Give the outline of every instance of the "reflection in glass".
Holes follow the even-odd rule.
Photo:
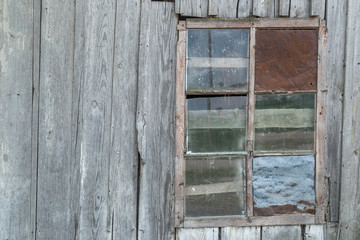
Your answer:
[[[308,156],[288,156],[266,157],[253,158],[253,186],[254,214],[264,216],[280,214],[295,213],[315,213],[315,201],[314,178],[314,173],[315,163],[313,154]]]
[[[234,215],[245,215],[245,199],[246,197],[245,190],[244,169],[245,161],[244,157],[197,157],[186,159],[186,178],[185,197],[186,209],[185,213],[187,217],[215,216]]]
[[[188,30],[187,53],[187,90],[224,90],[228,89],[247,90],[249,55],[249,29],[231,29],[223,30],[215,29],[211,30],[207,29],[202,30]]]
[[[186,100],[187,110],[187,153],[193,153],[227,152],[234,151],[245,151],[246,131],[246,96],[222,96],[220,97],[209,97],[191,98]]]
[[[279,152],[314,151],[314,145],[315,105],[315,94],[270,94],[266,95],[256,95],[255,116],[255,150],[260,151]]]

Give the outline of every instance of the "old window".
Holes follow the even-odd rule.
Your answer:
[[[301,224],[322,223],[324,216],[324,126],[325,112],[324,45],[326,41],[325,31],[319,19],[297,20],[274,19],[274,20],[240,21],[192,20],[179,23],[178,61],[177,74],[176,154],[176,225],[180,227],[285,224]]]

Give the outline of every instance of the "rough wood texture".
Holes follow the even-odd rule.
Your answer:
[[[218,240],[219,238],[219,229],[217,228],[200,228],[202,229],[190,228],[186,229],[182,228],[177,231],[177,240]]]
[[[328,38],[327,69],[327,102],[326,137],[327,141],[326,152],[326,174],[329,184],[329,213],[327,213],[327,221],[338,221],[339,207],[341,161],[342,122],[341,117],[343,114],[342,106],[344,86],[345,37],[346,33],[346,15],[347,1],[328,0],[327,17]]]
[[[137,194],[138,172],[138,155],[136,143],[137,138],[136,133],[136,112],[137,90],[138,66],[138,61],[140,10],[141,5],[140,0],[134,0],[130,1],[117,1],[115,33],[114,68],[112,106],[111,141],[110,166],[110,190],[113,227],[112,225],[112,239],[136,239],[137,217]]]
[[[248,17],[252,15],[252,0],[238,0],[238,4],[237,15],[238,18],[243,18]]]
[[[76,190],[74,178],[79,173],[72,170],[72,158],[71,154],[72,150],[71,138],[72,134],[72,96],[71,91],[73,82],[74,26],[74,3],[70,1],[64,1],[46,0],[42,1],[41,52],[39,117],[38,178],[37,223],[37,239],[59,239],[74,238],[76,225],[75,215],[76,211],[70,207],[75,200],[71,191]]]
[[[248,240],[260,240],[261,238],[261,228],[259,227],[226,227],[221,229],[221,239],[224,240],[231,240],[235,239]]]
[[[342,148],[341,189],[340,216],[339,223],[340,239],[359,239],[360,219],[360,134],[360,48],[360,17],[358,14],[360,10],[360,3],[356,0],[350,0],[348,3],[347,30],[346,51],[346,62],[344,94],[344,112],[343,117]]]
[[[217,16],[218,14],[218,1],[220,0],[209,0],[208,13],[209,16]]]
[[[274,227],[273,226],[269,227],[263,227],[262,230],[262,239],[284,239],[301,240],[302,238],[301,231],[301,227],[299,226],[278,226]]]
[[[293,18],[306,18],[310,16],[310,4],[309,0],[291,0],[290,11],[290,17]]]
[[[138,144],[141,164],[140,174],[139,219],[138,239],[168,239],[174,225],[173,202],[174,165],[175,153],[174,143],[175,101],[175,85],[176,51],[177,36],[176,25],[177,20],[174,14],[173,3],[165,2],[153,2],[147,0],[142,2],[140,46],[137,119]]]
[[[279,16],[289,17],[287,16],[289,16],[290,4],[290,0],[279,0]]]
[[[325,8],[326,0],[311,0],[311,9],[310,16],[318,16],[322,19],[324,19],[325,13]]]
[[[236,18],[237,16],[237,4],[238,0],[219,0],[218,11],[218,17],[231,18]]]
[[[327,222],[324,226],[324,240],[338,240],[338,230],[337,232],[338,227],[338,223],[334,222]]]
[[[33,87],[37,88],[38,72],[33,75],[33,62],[35,71],[38,71],[38,65],[36,57],[39,50],[36,46],[38,42],[35,38],[35,34],[39,34],[33,24],[38,24],[37,16],[33,16],[33,2],[25,0],[17,1],[4,0],[0,2],[0,126],[0,201],[1,205],[0,212],[0,239],[35,239],[35,218],[36,184],[36,137],[33,141],[31,137],[36,135],[37,130],[34,126],[32,121],[37,119],[37,116],[33,117],[33,106],[37,109],[37,95],[33,94]]]
[[[307,225],[306,227],[305,225],[304,240],[324,240],[324,226],[322,225]]]
[[[253,0],[253,14],[254,16],[271,18],[275,17],[275,1],[273,0]]]

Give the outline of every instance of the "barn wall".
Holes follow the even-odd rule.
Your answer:
[[[360,3],[356,0],[341,1],[333,0],[181,0],[169,1],[133,0],[129,1],[111,0],[5,0],[0,2],[0,201],[0,239],[174,239],[174,125],[176,49],[177,35],[176,26],[179,17],[203,17],[240,18],[252,16],[261,17],[285,17],[300,18],[316,16],[326,19],[328,31],[327,90],[327,141],[326,174],[329,191],[329,206],[326,217],[328,222],[324,225],[276,227],[179,229],[176,235],[176,239],[234,239],[249,236],[253,239],[279,239],[285,236],[298,239],[356,239],[359,232],[360,181],[359,176],[360,137],[359,118],[360,110],[359,45]]]

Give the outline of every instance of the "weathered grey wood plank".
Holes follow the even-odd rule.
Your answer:
[[[181,2],[181,0],[175,0],[175,13],[180,14]]]
[[[217,16],[218,14],[218,0],[209,0],[208,3],[208,15],[211,16]]]
[[[337,240],[338,238],[338,230],[337,232],[338,223],[334,222],[327,222],[324,226],[324,240]]]
[[[360,3],[356,0],[348,0],[346,53],[346,59],[344,95],[344,112],[343,116],[342,147],[341,190],[340,215],[339,223],[340,239],[359,239],[360,219],[360,130],[360,53],[360,18],[359,14],[360,8]]]
[[[240,239],[245,240],[260,240],[261,238],[261,228],[259,227],[226,227],[221,229],[221,239],[224,240]]]
[[[72,92],[73,76],[74,6],[74,2],[70,1],[66,1],[42,0],[41,52],[39,118],[38,192],[37,209],[37,239],[65,239],[74,238],[77,224],[75,218],[75,214],[70,207],[74,200],[72,194],[74,185],[73,178],[77,173],[72,171],[71,141],[72,131]]]
[[[253,14],[254,16],[263,17],[273,18],[275,15],[275,4],[274,0],[253,0]]]
[[[33,10],[33,2],[25,0],[15,1],[4,0],[0,2],[0,99],[0,201],[1,205],[0,212],[0,239],[34,239],[35,219],[34,210],[36,198],[35,188],[36,178],[32,174],[32,170],[37,169],[33,165],[36,161],[36,156],[33,152],[32,136],[37,129],[32,129],[33,111],[32,93],[33,83],[33,64],[34,44],[35,42],[33,24],[39,19],[34,19]],[[34,103],[35,108],[38,105]]]
[[[218,4],[218,17],[225,18],[236,18],[237,14],[237,0],[219,0]]]
[[[309,0],[291,0],[290,13],[290,17],[293,18],[306,18],[310,16],[310,4]]]
[[[342,121],[341,117],[343,113],[342,107],[344,83],[344,70],[346,23],[346,11],[347,1],[328,0],[327,17],[328,39],[327,73],[327,102],[326,137],[327,141],[326,152],[326,174],[329,184],[329,207],[330,211],[327,215],[327,219],[331,221],[338,221],[339,206],[340,184],[341,179],[340,175],[341,169],[341,143]]]
[[[140,0],[131,1],[117,1],[115,37],[114,73],[113,86],[112,109],[111,138],[110,173],[110,193],[112,205],[113,219],[113,239],[136,239],[137,229],[137,222],[136,218],[137,214],[138,153],[136,145],[136,127],[135,123],[136,117],[137,86],[138,72],[138,61],[140,9]]]
[[[237,17],[241,18],[246,17],[248,17],[252,15],[252,4],[253,0],[241,0],[239,1],[238,2]]]
[[[177,230],[177,240],[218,240],[219,238],[219,228],[182,228]]]
[[[112,235],[112,215],[113,213],[109,207],[110,203],[109,194],[110,155],[111,147],[111,127],[113,60],[114,48],[115,0],[100,0],[83,1],[79,0],[76,7],[77,19],[75,31],[76,33],[75,39],[77,44],[75,50],[76,66],[82,74],[75,76],[81,85],[81,97],[82,104],[80,109],[82,118],[81,121],[81,133],[76,140],[81,147],[79,155],[77,160],[80,161],[80,201],[79,224],[80,229],[79,236],[80,239],[110,239]],[[82,33],[82,29],[87,29]]]
[[[304,236],[304,240],[324,240],[324,225],[306,225],[305,228]]]
[[[296,239],[300,240],[302,239],[301,232],[301,226],[272,226],[270,227],[263,227],[262,230],[262,239],[289,239],[296,240]]]
[[[290,0],[279,0],[279,16],[289,17],[287,16],[289,16],[290,4]]]
[[[310,16],[318,16],[322,19],[324,19],[325,13],[325,8],[326,0],[311,0],[311,7]]]
[[[184,16],[194,16],[192,15],[193,13],[193,0],[181,0],[180,7],[180,14]]]
[[[139,220],[138,239],[168,239],[170,234],[174,234],[173,193],[175,148],[174,144],[175,136],[174,132],[175,114],[175,84],[177,31],[176,27],[177,21],[174,11],[174,3],[166,2],[153,2],[147,0],[142,2],[139,62],[139,70],[137,120],[138,143],[141,165],[140,174],[139,211],[138,216]]]

